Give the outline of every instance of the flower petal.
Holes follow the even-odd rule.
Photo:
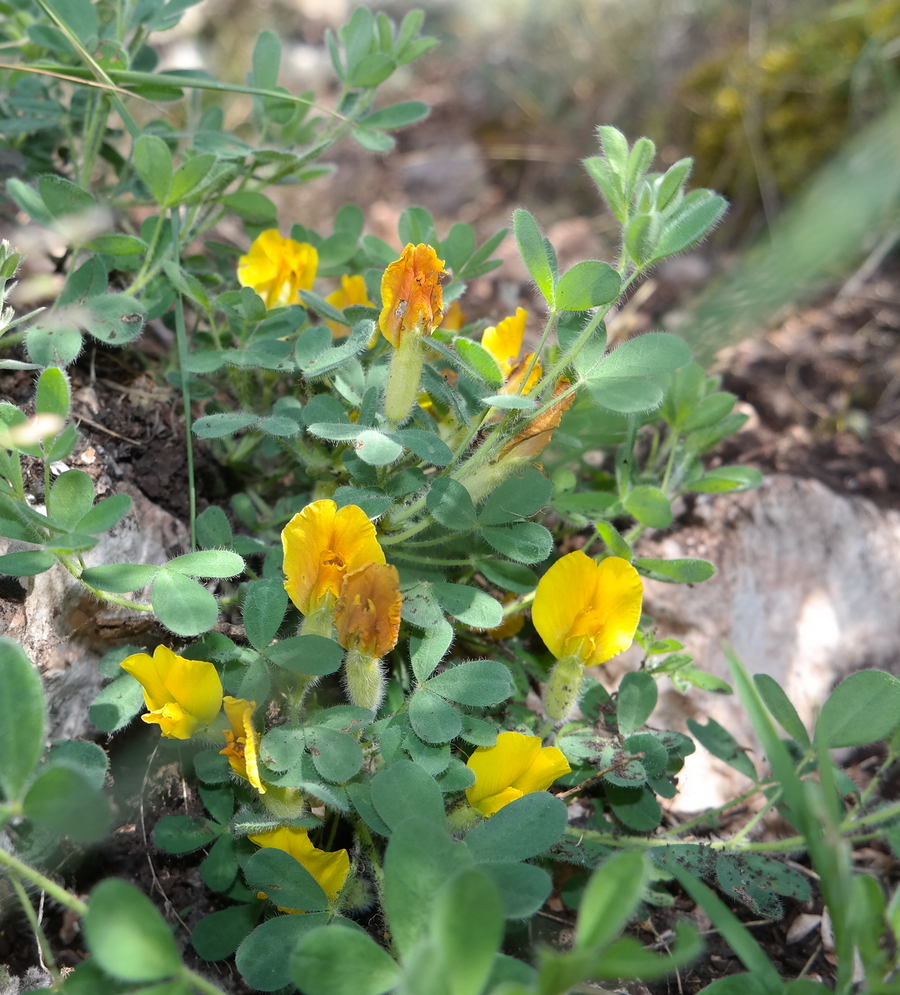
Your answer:
[[[518,789],[524,794],[532,793],[546,790],[561,776],[571,771],[571,767],[562,752],[557,747],[543,747],[537,755],[528,770],[513,783],[512,787]]]
[[[532,617],[535,627],[548,649],[557,659],[565,655],[565,645],[577,616],[585,604],[593,604],[596,586],[596,563],[579,549],[562,557],[551,566],[538,582],[532,609]]]
[[[466,797],[470,804],[475,805],[482,800],[498,794],[517,782],[531,766],[541,749],[541,741],[538,737],[528,736],[514,732],[504,732],[499,734],[496,745],[489,747],[478,747],[469,758],[467,765],[475,774],[477,782],[466,791]]]
[[[237,270],[238,281],[243,286],[252,287],[264,300],[267,308],[302,303],[297,292],[301,289],[310,290],[313,284],[318,264],[318,253],[314,246],[281,236],[277,229],[267,229],[255,239],[246,255],[240,258]]]
[[[445,273],[444,264],[430,245],[409,243],[404,249],[399,259],[387,266],[382,279],[382,309],[379,319],[379,326],[385,337],[395,348],[399,348],[401,339],[409,335],[429,336],[443,318],[443,300],[440,276]]]
[[[525,792],[513,787],[509,787],[498,793],[487,797],[474,804],[474,807],[478,809],[484,817],[490,817],[503,807],[513,801],[523,796]]]
[[[395,567],[387,564],[369,563],[359,569],[345,574],[338,603],[335,610],[334,619],[338,642],[346,649],[358,649],[374,658],[381,658],[396,646],[399,630],[402,597],[399,587],[399,576]]]
[[[283,531],[285,587],[293,603],[305,615],[312,614],[330,595],[333,604],[339,596],[344,575],[369,563],[385,564],[385,558],[377,539],[374,525],[357,505],[348,505],[338,510],[335,501],[321,500],[312,503],[292,518]]]
[[[307,829],[292,827],[280,826],[274,830],[248,836],[250,840],[260,846],[280,849],[293,857],[314,877],[331,902],[335,899],[343,886],[350,869],[349,853],[344,849],[332,852],[320,850],[310,842]]]
[[[481,345],[494,357],[505,377],[509,376],[518,359],[522,346],[527,318],[527,311],[519,306],[515,315],[505,318],[495,327],[489,327],[484,330],[481,340]]]

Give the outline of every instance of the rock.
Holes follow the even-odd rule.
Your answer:
[[[87,710],[103,683],[97,666],[101,655],[118,646],[129,644],[154,646],[160,639],[160,628],[153,613],[133,611],[98,601],[59,564],[26,581],[25,597],[19,600],[7,599],[3,613],[7,635],[19,641],[42,675],[49,713],[48,739],[74,739],[91,733]],[[126,562],[162,565],[171,557],[189,550],[189,537],[183,523],[148,500],[141,491],[126,481],[116,484],[115,491],[128,493],[134,501],[131,511],[110,531],[101,535],[98,545],[84,555],[87,566]],[[0,537],[0,554],[17,544]]]
[[[639,554],[654,557],[703,557],[715,563],[718,573],[706,583],[690,586],[645,582],[645,610],[656,620],[658,634],[682,640],[700,668],[730,680],[722,643],[728,641],[751,675],[765,672],[782,686],[808,728],[833,687],[848,674],[863,668],[879,668],[898,674],[897,647],[900,643],[900,615],[895,608],[900,584],[900,511],[880,508],[865,498],[835,494],[818,481],[778,475],[769,477],[758,491],[710,497],[697,507],[706,520],[670,535],[642,541]],[[692,690],[688,696],[677,694],[665,680],[651,726],[685,731],[688,717],[704,723],[708,715],[729,730],[760,767],[762,754],[738,697]],[[749,785],[744,778],[699,747],[680,777],[675,807],[682,811],[697,811],[724,803]]]

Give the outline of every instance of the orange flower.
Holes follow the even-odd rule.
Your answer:
[[[344,575],[372,563],[385,564],[385,556],[377,540],[374,526],[359,506],[349,505],[339,509],[333,500],[320,500],[311,503],[294,516],[282,532],[284,556],[285,587],[292,602],[306,616],[321,610],[332,611],[340,594]]]
[[[482,334],[481,344],[493,357],[499,365],[506,382],[500,392],[510,394],[519,393],[522,382],[534,359],[534,353],[527,354],[520,362],[519,357],[522,346],[527,318],[527,311],[519,306],[514,316],[507,317],[496,326],[487,327]],[[535,361],[521,394],[529,393],[541,378],[542,370],[540,362]]]
[[[314,246],[281,237],[277,229],[270,229],[261,233],[253,242],[248,253],[240,258],[237,273],[240,285],[250,287],[263,298],[267,308],[297,304],[302,304],[297,291],[312,289],[318,264],[318,253]]]
[[[223,707],[231,728],[223,731],[227,746],[219,752],[226,756],[233,771],[252,785],[262,795],[268,790],[260,778],[258,761],[260,737],[253,724],[253,714],[257,702],[225,696],[223,700]]]
[[[396,568],[387,564],[370,563],[365,566],[345,575],[334,617],[338,643],[346,649],[355,649],[372,657],[382,657],[397,645],[402,598],[399,588],[399,578]]]
[[[326,300],[336,308],[343,311],[347,306],[358,305],[374,307],[373,303],[369,298],[364,278],[360,275],[352,275],[344,274],[341,278],[341,287],[327,296]],[[335,337],[342,337],[347,335],[349,331],[348,326],[331,320],[325,321]]]
[[[501,450],[501,460],[505,458],[514,460],[518,463],[532,459],[540,454],[551,441],[553,433],[560,423],[563,415],[574,402],[575,394],[571,393],[526,426]],[[561,377],[554,389],[554,396],[558,396],[571,385],[567,379]]]
[[[395,348],[399,348],[402,339],[408,336],[429,336],[440,323],[443,316],[443,301],[440,277],[445,273],[444,264],[431,246],[423,244],[415,245],[410,244],[406,246],[398,260],[388,265],[381,280],[382,308],[379,320],[379,326],[384,336]]]

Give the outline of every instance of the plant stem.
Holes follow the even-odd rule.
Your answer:
[[[17,874],[10,870],[9,878],[25,915],[28,920],[34,934],[40,950],[42,963],[51,976],[54,986],[59,983],[60,977],[52,951],[31,902]]]
[[[36,885],[48,894],[52,898],[82,917],[87,914],[88,908],[87,904],[69,893],[50,879],[21,861],[12,854],[0,847],[0,866],[4,866],[19,877],[27,880]]]

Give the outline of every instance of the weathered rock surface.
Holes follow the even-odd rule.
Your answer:
[[[25,597],[19,601],[6,600],[2,607],[3,634],[18,640],[43,677],[49,713],[48,732],[49,739],[76,738],[89,734],[88,708],[103,684],[97,665],[101,656],[112,648],[127,644],[145,645],[147,635],[158,635],[159,628],[153,613],[131,611],[98,601],[60,565],[34,577],[25,579]],[[148,500],[142,492],[127,481],[118,481],[113,489],[102,475],[97,482],[100,497],[113,492],[128,493],[134,502],[131,511],[84,556],[88,566],[126,562],[160,565],[189,548],[189,538],[183,523]],[[0,537],[0,554],[18,545]]]
[[[900,676],[900,612],[896,609],[900,581],[900,511],[880,508],[865,498],[838,495],[817,481],[774,475],[758,491],[713,497],[697,509],[705,520],[668,536],[642,542],[641,555],[660,557],[703,557],[715,563],[718,573],[706,583],[690,586],[646,582],[645,610],[657,620],[659,634],[683,640],[700,668],[729,680],[722,642],[728,641],[751,674],[767,673],[782,686],[808,728],[832,688],[848,674],[863,668],[880,668]],[[703,724],[709,715],[731,732],[760,766],[761,754],[738,697],[693,691],[685,698],[664,683],[652,725],[686,731],[685,721],[692,716]],[[688,762],[675,803],[680,811],[695,811],[727,801],[747,785],[742,777],[700,748]]]

